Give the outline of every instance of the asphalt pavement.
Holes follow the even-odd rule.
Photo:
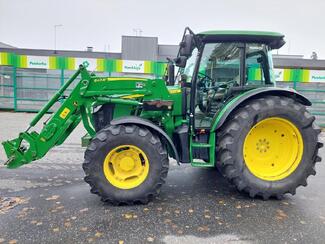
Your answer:
[[[317,175],[308,179],[308,187],[299,187],[295,196],[288,195],[282,200],[274,200],[251,199],[235,190],[216,170],[193,168],[188,165],[177,166],[175,162],[171,161],[167,182],[162,188],[160,196],[147,205],[127,206],[117,207],[102,203],[98,197],[90,193],[88,184],[83,181],[84,174],[81,167],[84,149],[80,145],[80,138],[84,132],[80,126],[63,145],[53,149],[42,159],[14,170],[9,170],[0,165],[0,243],[119,243],[246,243],[325,243],[325,167],[323,161],[316,166]],[[2,113],[0,115],[0,140],[16,137],[25,128],[34,114],[16,113]],[[4,152],[0,148],[0,164],[4,162]],[[325,152],[322,148],[321,155],[325,160]]]

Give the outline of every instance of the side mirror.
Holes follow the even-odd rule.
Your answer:
[[[187,61],[187,57],[185,56],[180,56],[178,57],[174,60],[177,67],[184,68],[185,68]]]
[[[191,56],[193,50],[194,44],[193,46],[194,38],[193,34],[186,34],[183,39],[181,43],[180,44],[179,56],[183,56],[187,57],[187,58]]]
[[[173,63],[169,62],[168,65],[168,85],[174,85],[175,83],[175,67]]]

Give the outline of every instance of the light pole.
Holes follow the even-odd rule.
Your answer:
[[[62,27],[64,25],[60,24],[56,24],[55,26],[54,24],[54,51],[56,51],[56,32],[58,27]]]
[[[135,36],[142,36],[142,31],[143,33],[142,29],[138,28],[134,28],[133,31],[135,34]]]

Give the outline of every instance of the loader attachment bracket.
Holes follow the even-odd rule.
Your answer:
[[[37,149],[35,143],[35,138],[30,134],[26,132],[20,134],[18,138],[8,141],[6,141],[2,143],[8,159],[5,163],[5,165],[9,168],[17,168],[34,160],[37,158]]]

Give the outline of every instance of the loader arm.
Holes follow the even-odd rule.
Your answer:
[[[90,75],[87,71],[84,66],[81,65],[74,75],[69,79],[38,113],[30,123],[28,129],[24,132],[20,133],[18,138],[11,140],[2,142],[8,159],[6,164],[8,168],[15,168],[41,158],[53,147],[62,143],[79,123],[84,115],[86,109],[85,108],[90,101],[82,98],[79,91],[82,85],[81,83],[77,84],[77,85],[66,99],[62,98],[66,90],[80,74],[82,78],[81,81],[88,80],[90,79]],[[29,132],[30,129],[35,126],[56,102],[61,99],[65,99],[62,105],[56,112],[52,114],[50,118],[44,125],[40,133],[35,131]]]
[[[3,145],[8,159],[5,164],[10,168],[16,168],[20,166],[42,158],[49,150],[55,146],[62,144],[70,134],[81,121],[88,133],[92,138],[96,134],[93,115],[95,108],[105,104],[114,104],[115,107],[114,118],[125,116],[132,115],[132,111],[137,111],[142,105],[143,99],[147,99],[149,104],[153,103],[157,105],[156,111],[152,111],[152,104],[148,111],[144,111],[140,116],[144,118],[158,118],[164,116],[165,129],[172,131],[174,126],[170,109],[162,110],[159,106],[163,100],[172,105],[172,97],[177,97],[181,94],[170,94],[163,80],[153,80],[141,78],[121,77],[97,77],[87,72],[86,65],[81,65],[76,72],[59,90],[39,112],[30,123],[28,129],[24,132],[20,133],[18,138],[3,142]],[[58,100],[64,101],[61,105],[44,124],[40,132],[30,131],[42,118]],[[68,97],[64,96],[64,93],[80,75],[81,79],[73,89]]]

